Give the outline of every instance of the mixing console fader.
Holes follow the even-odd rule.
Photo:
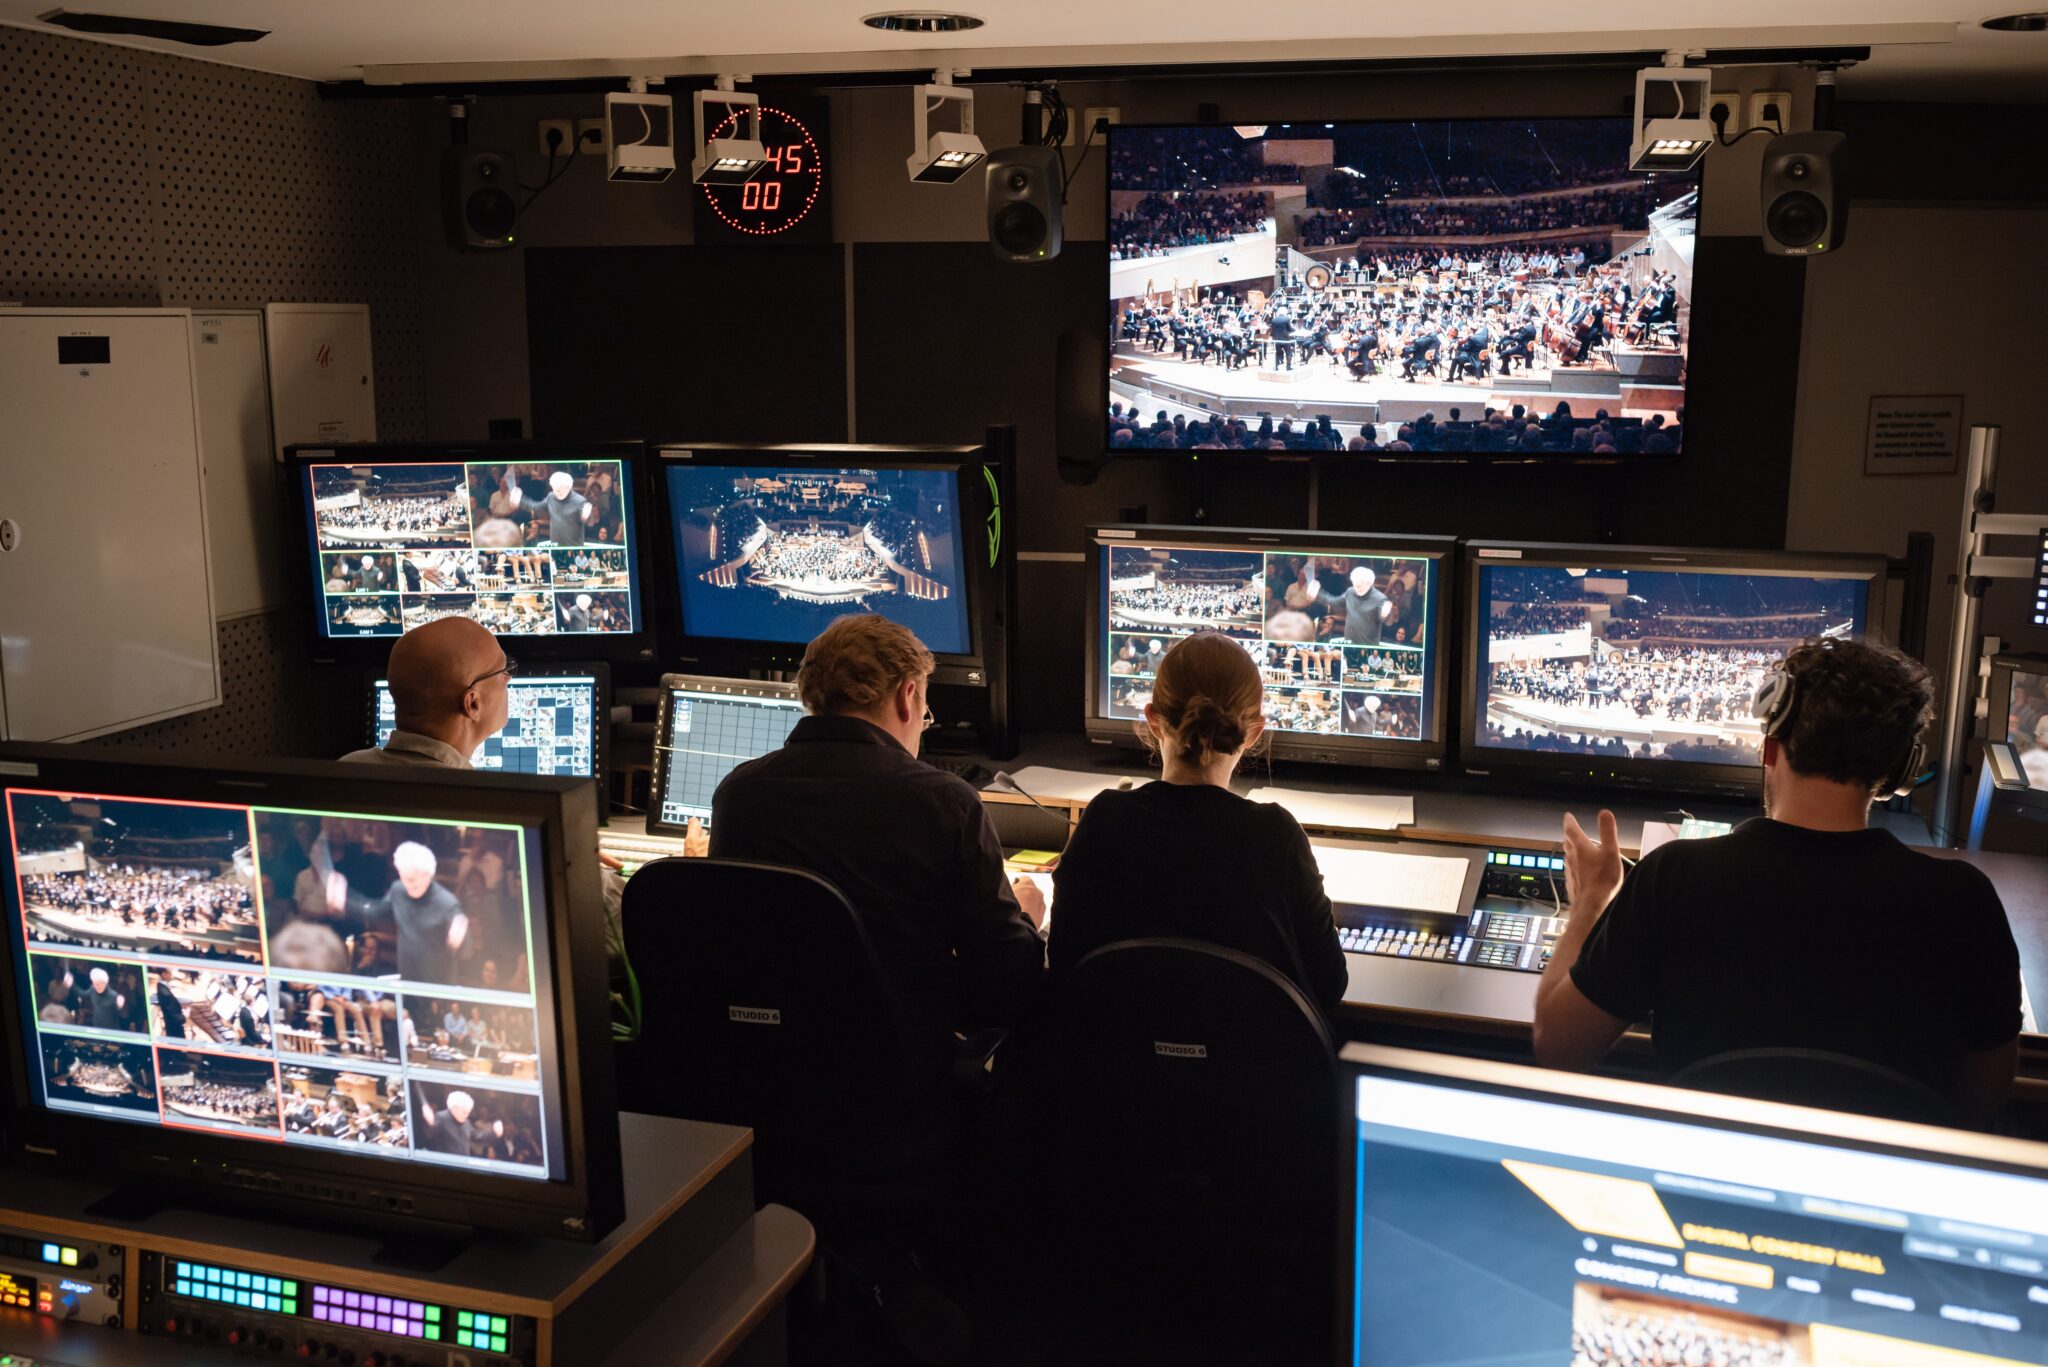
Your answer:
[[[1541,972],[1566,921],[1555,912],[1563,890],[1563,857],[1514,851],[1490,851],[1476,904],[1466,915],[1449,915],[1337,903],[1334,908],[1341,946],[1346,952],[1527,972]]]
[[[118,1328],[123,1323],[121,1314],[123,1246],[81,1239],[25,1228],[0,1225],[0,1307],[27,1310],[53,1318]]]

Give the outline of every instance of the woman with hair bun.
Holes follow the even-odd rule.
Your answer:
[[[1255,955],[1290,978],[1328,1014],[1342,998],[1347,972],[1318,867],[1301,827],[1283,807],[1250,802],[1228,787],[1241,759],[1258,748],[1265,730],[1262,679],[1244,644],[1215,632],[1184,638],[1163,655],[1139,731],[1161,762],[1161,779],[1133,790],[1105,792],[1089,804],[1057,866],[1047,961],[1056,984],[1091,950],[1122,940],[1163,936],[1203,941]]]

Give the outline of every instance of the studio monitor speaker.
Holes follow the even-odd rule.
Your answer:
[[[464,250],[497,250],[514,245],[518,212],[516,167],[511,155],[455,145],[445,150],[443,160],[444,225],[451,245]]]
[[[995,151],[988,159],[986,175],[987,226],[991,248],[1000,259],[1019,262],[1045,260],[1058,255],[1062,244],[1063,189],[1056,149],[1048,147],[1014,147]]]
[[[1816,131],[1775,136],[1765,147],[1761,179],[1762,238],[1766,253],[1785,256],[1811,256],[1837,250],[1842,244],[1846,227],[1847,201],[1841,187],[1843,134],[1831,131]]]

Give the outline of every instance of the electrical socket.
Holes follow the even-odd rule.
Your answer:
[[[1721,136],[1725,138],[1733,138],[1743,134],[1746,126],[1743,116],[1743,100],[1739,93],[1715,92],[1708,99],[1706,113],[1710,123],[1716,125]]]
[[[1780,133],[1792,131],[1791,120],[1791,95],[1784,91],[1755,91],[1748,95],[1747,126],[1771,128]]]
[[[1120,123],[1120,107],[1112,106],[1086,107],[1078,132],[1078,142],[1088,141],[1092,132],[1095,143],[1099,144],[1105,140],[1105,134],[1098,130],[1098,121],[1105,121],[1111,125]]]
[[[607,120],[601,116],[582,118],[576,121],[577,149],[584,155],[604,156],[609,152]]]
[[[545,119],[538,122],[537,147],[539,155],[546,159],[550,154],[549,137],[552,132],[560,139],[553,148],[553,155],[557,158],[573,155],[575,134],[574,121],[569,119]]]

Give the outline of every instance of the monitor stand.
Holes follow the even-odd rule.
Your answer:
[[[407,1272],[430,1273],[447,1266],[471,1246],[476,1232],[469,1226],[402,1216],[380,1217],[374,1224],[320,1216],[309,1219],[302,1214],[297,1217],[302,1223],[333,1234],[381,1241],[367,1261],[378,1266]],[[83,1208],[86,1216],[138,1224],[172,1211],[222,1210],[255,1218],[275,1217],[276,1211],[255,1202],[236,1202],[230,1193],[225,1200],[215,1200],[219,1193],[207,1190],[205,1206],[192,1199],[199,1194],[154,1182],[134,1181],[120,1185]]]

